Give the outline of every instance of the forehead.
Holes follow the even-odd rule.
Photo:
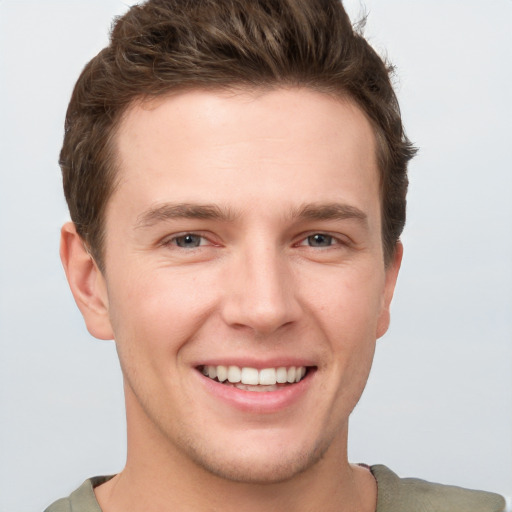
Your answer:
[[[172,136],[178,139],[196,135],[207,141],[229,137],[226,143],[232,142],[233,135],[238,134],[240,139],[246,136],[262,135],[268,138],[279,133],[284,141],[285,137],[299,141],[303,138],[316,135],[327,143],[333,140],[343,149],[343,143],[362,143],[367,151],[375,148],[376,143],[371,123],[365,113],[347,96],[329,94],[304,87],[270,89],[264,88],[249,89],[245,88],[234,88],[226,90],[209,90],[195,89],[172,93],[159,97],[134,101],[121,120],[118,132],[118,147],[121,151],[136,141],[143,142],[145,130],[160,125],[160,134]],[[235,128],[233,133],[221,132],[231,128]],[[350,124],[349,130],[343,129]],[[354,133],[352,138],[348,132]]]
[[[190,201],[195,194],[198,200],[209,203],[228,202],[234,207],[243,208],[249,199],[259,195],[269,201],[288,202],[292,208],[309,201],[339,201],[347,190],[375,203],[379,203],[375,137],[370,123],[364,113],[351,101],[304,88],[298,89],[211,91],[194,90],[134,104],[123,118],[116,137],[116,148],[119,167],[118,186],[114,195],[136,192],[142,202],[167,202],[170,196],[176,201]]]

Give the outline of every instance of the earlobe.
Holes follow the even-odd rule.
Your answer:
[[[403,256],[403,245],[399,240],[395,247],[395,251],[392,260],[386,268],[386,273],[382,308],[377,326],[377,338],[382,337],[388,330],[390,322],[390,306],[393,296],[395,287]]]
[[[109,316],[107,287],[103,276],[96,263],[87,250],[82,240],[76,231],[75,225],[71,222],[67,222],[61,229],[60,254],[61,259],[71,291],[74,297],[75,301],[83,316],[89,333],[99,339],[110,339],[114,338]]]

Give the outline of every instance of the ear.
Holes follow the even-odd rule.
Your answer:
[[[381,311],[377,326],[377,338],[382,337],[388,330],[390,322],[390,306],[393,296],[395,287],[403,256],[403,245],[399,240],[395,247],[395,251],[391,262],[387,265],[386,269],[382,308]]]
[[[108,312],[108,294],[105,279],[94,260],[87,250],[75,227],[74,223],[68,222],[61,228],[60,256],[70,288],[76,303],[84,318],[87,328],[91,335],[99,339],[114,339],[113,333]]]

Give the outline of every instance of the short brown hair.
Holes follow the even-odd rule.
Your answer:
[[[389,262],[404,226],[407,188],[407,163],[416,152],[404,133],[398,103],[389,78],[390,70],[358,31],[354,30],[340,0],[150,0],[143,4],[134,6],[113,24],[109,45],[88,63],[78,79],[67,111],[64,140],[60,158],[65,194],[72,220],[99,266],[103,271],[104,219],[105,207],[116,185],[115,134],[122,115],[135,100],[191,88],[267,88],[295,86],[306,87],[352,99],[372,121],[378,144],[378,161],[381,174],[382,232],[385,261]]]

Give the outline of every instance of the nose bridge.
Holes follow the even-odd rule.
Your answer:
[[[263,240],[253,241],[237,254],[233,267],[230,271],[230,285],[224,308],[225,319],[230,325],[245,326],[260,334],[270,334],[285,325],[297,320],[299,308],[296,295],[296,289],[288,259],[278,244]]]

